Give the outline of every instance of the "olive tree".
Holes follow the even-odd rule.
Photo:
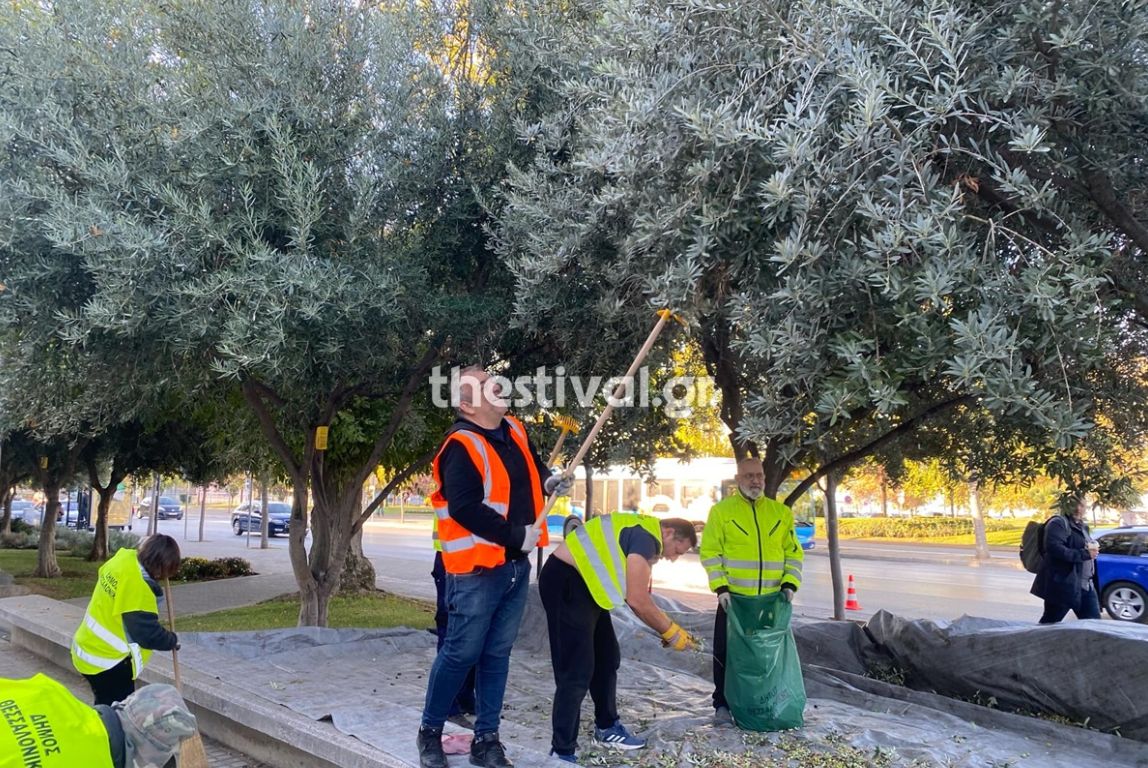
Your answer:
[[[395,485],[422,463],[441,435],[426,382],[433,365],[489,347],[509,315],[510,283],[486,244],[484,196],[503,171],[499,141],[514,149],[507,113],[496,108],[509,81],[480,73],[482,57],[442,56],[444,20],[439,11],[348,3],[226,2],[203,6],[63,2],[19,9],[6,26],[5,53],[19,71],[4,90],[7,149],[15,169],[6,217],[27,234],[8,250],[25,263],[67,253],[86,296],[57,337],[71,355],[107,339],[138,352],[158,383],[166,381],[188,402],[224,386],[245,407],[294,488],[289,552],[302,597],[300,624],[326,624],[328,598],[338,588],[349,544],[374,507],[361,508],[361,488],[377,465],[396,466]]]

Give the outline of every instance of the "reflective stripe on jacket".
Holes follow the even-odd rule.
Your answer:
[[[0,768],[26,768],[31,765],[46,768],[113,768],[108,733],[97,710],[76,698],[61,684],[41,673],[29,679],[0,679],[0,764]]]
[[[123,614],[131,612],[142,611],[158,614],[158,601],[142,575],[136,549],[120,549],[99,569],[98,580],[83,620],[73,636],[71,654],[73,665],[81,674],[92,675],[108,670],[127,658],[132,658],[133,679],[138,677],[152,654],[129,639],[123,624]]]
[[[660,551],[662,544],[660,521],[655,517],[630,513],[618,512],[593,518],[574,529],[573,536],[567,538],[566,543],[573,557],[575,565],[596,603],[606,611],[625,603],[627,587],[626,574],[626,557],[621,548],[620,539],[622,532],[629,527],[639,526],[654,536]]]
[[[803,552],[797,539],[792,511],[784,503],[762,496],[753,503],[739,492],[720,501],[711,510],[702,537],[699,552],[702,564],[706,571],[711,590],[727,587],[731,593],[746,595],[760,595],[776,593],[785,583],[799,589],[802,580]]]
[[[483,504],[505,518],[509,512],[511,489],[506,468],[495,449],[483,435],[461,428],[447,436],[435,457],[432,468],[436,489],[431,498],[436,516],[436,549],[442,550],[444,567],[448,573],[468,573],[480,567],[494,567],[505,563],[505,548],[472,533],[450,515],[448,502],[442,494],[442,484],[439,461],[444,449],[453,441],[462,444],[483,480],[484,492]],[[541,480],[532,455],[524,426],[515,417],[505,416],[513,442],[522,453],[533,492],[534,518],[540,513],[544,505]],[[547,527],[543,525],[538,545],[545,546],[549,543]]]

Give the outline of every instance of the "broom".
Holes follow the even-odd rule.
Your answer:
[[[178,754],[178,768],[210,768],[201,736],[197,731],[181,742]],[[164,578],[164,586],[169,626],[170,631],[175,632],[174,619],[174,611],[168,579]],[[173,648],[172,653],[172,658],[175,688],[182,694],[181,677],[177,650]]]

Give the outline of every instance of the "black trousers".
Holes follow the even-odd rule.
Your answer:
[[[719,604],[715,619],[713,643],[713,676],[714,682],[713,705],[715,709],[722,707],[728,707],[724,692],[725,674],[725,666],[727,651],[727,619],[725,610]]]
[[[132,663],[129,656],[115,666],[103,672],[93,675],[83,675],[92,689],[95,699],[94,704],[109,706],[125,699],[135,691],[135,682],[132,676]]]
[[[603,729],[611,727],[618,719],[616,700],[617,674],[620,664],[620,650],[609,612],[597,605],[576,568],[552,556],[544,564],[539,580],[540,597],[547,616],[549,639],[556,689],[552,710],[552,750],[565,755],[576,753],[582,701],[589,691],[594,704],[596,726]]]
[[[435,619],[437,638],[437,649],[441,650],[446,638],[449,612],[446,601],[446,573],[441,552],[436,552],[432,573],[436,588],[436,608]],[[477,710],[475,694],[476,676],[475,668],[472,668],[465,680],[462,688],[454,701],[450,715],[455,715],[460,713],[475,714]]]

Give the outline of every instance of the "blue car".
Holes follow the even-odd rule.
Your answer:
[[[813,521],[799,521],[795,522],[795,528],[798,541],[803,550],[812,549],[815,545],[813,539],[815,532],[815,525]]]
[[[547,526],[549,535],[552,539],[563,538],[569,530],[569,526],[576,523],[567,522],[574,519],[583,520],[584,512],[580,507],[570,504],[567,498],[563,497],[555,503],[547,517]]]
[[[1148,526],[1126,526],[1105,531],[1096,535],[1099,546],[1099,554],[1097,558],[1097,574],[1099,581],[1101,604],[1111,618],[1122,621],[1148,623]]]

